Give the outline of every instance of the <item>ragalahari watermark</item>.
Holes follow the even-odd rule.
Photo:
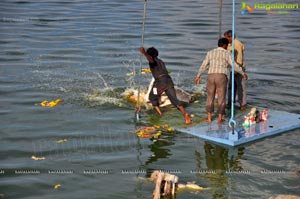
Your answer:
[[[246,2],[241,2],[241,14],[244,15],[250,13],[254,13],[257,11],[265,11],[269,14],[293,14],[298,13],[300,12],[299,7],[299,3],[261,3],[257,2],[253,4],[252,5]]]

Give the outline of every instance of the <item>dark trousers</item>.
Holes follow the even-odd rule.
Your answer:
[[[236,95],[238,96],[238,101],[240,105],[241,106],[245,106],[247,104],[246,93],[246,80],[242,78],[244,77],[242,75],[237,73],[237,74],[234,75],[234,101],[235,103]],[[228,102],[227,104],[231,105],[232,85],[232,79],[230,74],[230,78],[228,86]]]
[[[181,105],[181,102],[177,99],[176,92],[174,87],[170,87],[165,90],[164,91],[173,105],[177,107]],[[153,93],[153,86],[149,95],[149,100],[150,100],[152,105],[155,106],[159,106],[159,102],[160,100],[161,94],[158,93],[156,94]]]

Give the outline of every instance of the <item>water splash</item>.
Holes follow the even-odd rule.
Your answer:
[[[109,88],[107,83],[103,77],[100,73],[94,73],[102,80],[105,87],[105,88]]]
[[[128,82],[129,87],[136,87],[136,80],[137,82],[136,78],[137,78],[136,74],[138,71],[137,72],[136,68],[138,64],[136,61],[136,60],[131,59],[124,62],[123,63],[124,67],[130,72],[127,73],[127,77],[126,81]]]
[[[195,85],[192,90],[192,93],[197,94],[205,95],[206,93],[206,85],[204,84],[198,84],[200,85]]]
[[[121,97],[121,93],[123,92],[123,89],[113,88],[104,88],[106,89],[98,90],[93,90],[95,91],[91,94],[89,93],[84,95],[84,100],[88,107],[102,106],[108,104],[115,105],[113,106],[128,108],[133,107],[124,99],[126,98]]]

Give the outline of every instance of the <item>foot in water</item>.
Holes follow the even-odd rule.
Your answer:
[[[189,125],[187,124],[191,124],[191,119],[189,114],[187,113],[184,114],[185,124]]]

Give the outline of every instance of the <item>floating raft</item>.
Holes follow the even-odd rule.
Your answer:
[[[228,146],[236,146],[247,143],[267,137],[275,135],[295,129],[300,127],[300,115],[281,111],[272,110],[268,110],[268,120],[257,123],[247,127],[242,126],[244,116],[247,112],[241,112],[236,115],[236,122],[237,124],[233,135],[232,130],[229,126],[227,121],[219,125],[216,120],[210,123],[204,122],[196,124],[193,124],[189,126],[176,128],[177,131],[193,135],[195,136],[217,144]]]

